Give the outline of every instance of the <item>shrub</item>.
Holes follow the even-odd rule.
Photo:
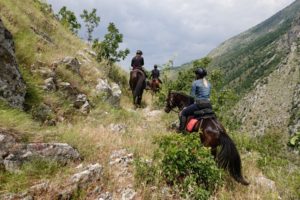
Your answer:
[[[300,132],[297,132],[297,133],[293,135],[290,139],[288,143],[289,146],[299,150],[300,152]]]
[[[136,180],[145,184],[158,184],[159,182],[163,182],[177,189],[182,197],[188,199],[208,199],[217,186],[222,183],[222,171],[217,166],[210,152],[210,149],[202,146],[198,136],[190,134],[186,136],[174,135],[165,136],[156,138],[155,142],[159,147],[154,154],[152,162],[143,162],[139,159],[136,163]],[[162,177],[159,181],[154,177]]]

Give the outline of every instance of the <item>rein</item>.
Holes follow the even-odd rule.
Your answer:
[[[173,108],[169,110],[172,111],[176,113],[180,113],[180,111],[178,111]]]

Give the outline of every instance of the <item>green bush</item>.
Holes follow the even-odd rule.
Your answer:
[[[299,150],[300,152],[300,132],[297,132],[297,133],[293,135],[290,139],[288,143],[289,146]]]
[[[175,135],[164,136],[156,138],[155,142],[159,147],[154,154],[152,162],[143,162],[139,159],[136,163],[136,180],[145,184],[157,184],[163,182],[177,189],[182,197],[188,199],[208,199],[212,193],[222,182],[222,171],[217,166],[210,152],[210,149],[203,147],[198,136],[193,134],[185,136]],[[157,180],[156,177],[160,177],[162,178]]]

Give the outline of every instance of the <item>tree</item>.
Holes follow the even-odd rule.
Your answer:
[[[104,36],[104,40],[101,42],[97,41],[99,40],[94,40],[93,47],[97,53],[97,58],[99,62],[103,59],[105,59],[112,63],[120,61],[121,58],[123,61],[130,52],[129,49],[121,50],[118,51],[119,47],[119,44],[123,42],[123,34],[119,33],[119,31],[114,24],[115,23],[110,23],[107,29],[108,33]]]
[[[79,29],[81,28],[81,26],[77,21],[77,19],[73,11],[67,10],[66,6],[65,6],[61,8],[58,14],[59,21],[61,22],[63,26],[64,26],[74,33],[75,34],[77,34]]]
[[[94,28],[96,28],[99,24],[100,20],[100,16],[99,18],[96,13],[98,11],[94,8],[90,14],[87,10],[83,10],[83,14],[80,15],[80,17],[84,20],[86,28],[87,28],[88,37],[88,41],[91,42],[92,40],[92,34],[94,30]]]

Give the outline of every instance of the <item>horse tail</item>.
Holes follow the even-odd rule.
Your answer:
[[[221,149],[218,155],[217,156],[217,162],[219,166],[220,167],[228,170],[231,176],[238,182],[244,185],[249,185],[249,183],[243,178],[242,173],[241,159],[236,147],[234,143],[230,137],[226,133],[222,132],[220,135],[220,139]]]

